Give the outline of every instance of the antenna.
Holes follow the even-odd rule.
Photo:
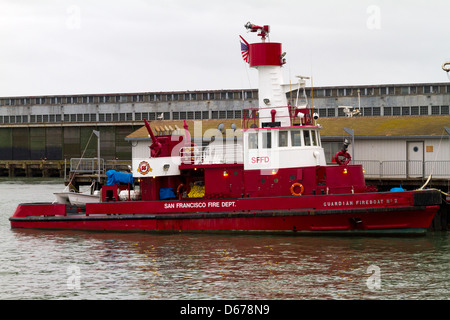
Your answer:
[[[310,79],[310,77],[303,76],[299,75],[295,76],[299,79],[299,86],[297,91],[296,106],[297,108],[298,104],[298,101],[300,88],[304,89],[303,90],[303,95],[306,101],[306,106],[307,104],[307,98],[305,88],[306,84],[305,79]]]

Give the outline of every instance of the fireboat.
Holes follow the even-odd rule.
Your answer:
[[[262,38],[260,42],[250,44],[241,36],[241,51],[243,59],[258,72],[259,79],[258,92],[259,96],[258,121],[242,127],[242,144],[214,144],[204,147],[193,144],[185,121],[184,133],[156,136],[146,119],[144,122],[152,141],[148,157],[132,159],[131,177],[115,179],[97,188],[97,200],[84,203],[73,203],[63,200],[47,203],[20,203],[10,219],[11,228],[65,229],[107,231],[191,232],[266,234],[323,235],[335,234],[342,235],[424,235],[442,201],[440,191],[431,189],[405,190],[381,192],[366,184],[362,165],[351,164],[351,157],[347,150],[349,142],[345,141],[342,150],[335,155],[335,163],[328,165],[321,145],[319,117],[309,105],[297,105],[288,100],[286,94],[292,87],[283,83],[282,68],[286,61],[281,43],[268,41],[269,27],[247,23],[244,28]]]

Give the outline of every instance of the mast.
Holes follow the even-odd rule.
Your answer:
[[[290,126],[290,115],[286,93],[283,86],[282,67],[285,61],[281,43],[271,42],[265,41],[270,31],[269,25],[259,26],[255,25],[248,22],[244,27],[251,32],[257,32],[261,39],[260,43],[249,44],[249,66],[258,70],[259,84],[259,128],[263,127]]]

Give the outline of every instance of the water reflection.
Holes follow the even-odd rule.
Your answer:
[[[421,238],[362,238],[253,236],[233,235],[118,233],[100,233],[61,231],[13,230],[14,250],[9,252],[12,263],[19,272],[10,275],[19,286],[24,286],[28,290],[19,290],[19,294],[32,298],[133,299],[442,299],[448,297],[448,275],[449,241],[446,234],[436,234]],[[65,269],[71,265],[79,266],[81,273],[81,289],[75,292],[67,290]],[[381,269],[381,289],[373,291],[367,287],[368,267],[374,265]],[[33,268],[34,272],[28,272],[22,267],[24,263]]]

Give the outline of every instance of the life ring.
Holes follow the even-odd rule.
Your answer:
[[[351,157],[349,153],[341,150],[341,151],[335,154],[334,160],[340,165],[346,165],[351,161]],[[346,159],[340,159],[340,157],[344,157]]]
[[[299,196],[303,194],[304,190],[304,189],[303,185],[297,182],[297,183],[292,184],[290,190],[292,195],[297,196]],[[300,188],[300,191],[299,192],[295,192],[295,188],[298,187]]]
[[[186,192],[184,184],[180,184],[177,188],[177,194],[182,194],[185,190]]]

